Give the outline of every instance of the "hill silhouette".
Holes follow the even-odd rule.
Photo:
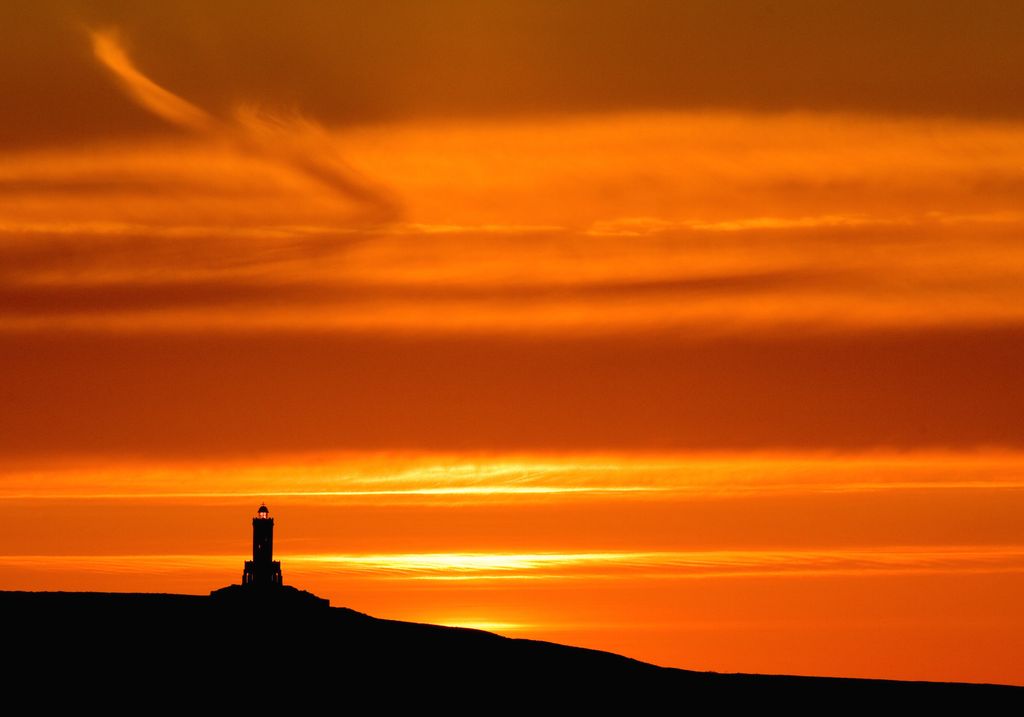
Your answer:
[[[611,653],[532,640],[508,638],[479,630],[380,619],[345,608],[329,607],[326,601],[294,588],[250,589],[233,586],[206,596],[163,594],[44,592],[0,592],[5,654],[25,679],[45,676],[55,684],[110,685],[113,680],[134,690],[172,689],[174,695],[233,684],[241,705],[245,690],[261,688],[265,699],[280,695],[281,685],[302,685],[301,694],[327,696],[342,688],[347,696],[451,706],[471,695],[488,695],[493,705],[560,699],[578,705],[617,702],[660,704],[660,700],[712,699],[717,704],[752,704],[765,700],[807,705],[878,704],[907,699],[918,705],[958,702],[973,705],[1022,700],[1024,689],[1006,686],[696,672],[656,666]]]

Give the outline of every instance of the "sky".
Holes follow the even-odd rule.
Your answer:
[[[1023,5],[978,1],[499,2],[8,2],[0,8],[0,447],[0,589],[206,592],[239,579],[256,506],[270,505],[285,581],[376,616],[463,625],[619,652],[663,665],[705,670],[1024,683],[1024,434],[1019,425],[1024,396],[1024,76]]]

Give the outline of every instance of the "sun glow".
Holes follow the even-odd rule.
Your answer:
[[[945,546],[941,549],[915,546],[885,546],[868,549],[746,550],[542,553],[421,553],[399,554],[293,554],[283,557],[293,575],[326,574],[336,575],[357,574],[365,577],[402,580],[468,580],[481,581],[511,579],[587,580],[631,576],[668,579],[745,577],[758,576],[894,574],[988,572],[1024,572],[1024,546]],[[156,574],[179,571],[222,572],[239,561],[235,555],[159,555],[0,555],[0,564],[10,568],[46,568],[72,563],[85,572]]]

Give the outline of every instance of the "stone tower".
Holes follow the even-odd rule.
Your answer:
[[[245,561],[242,581],[242,585],[282,585],[281,562],[273,560],[273,537],[274,519],[270,516],[268,508],[262,503],[252,521],[253,529],[253,556],[251,561]]]

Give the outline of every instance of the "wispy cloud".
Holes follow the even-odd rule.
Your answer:
[[[1024,546],[962,546],[935,548],[885,546],[879,549],[793,550],[753,550],[539,553],[439,553],[372,555],[300,555],[293,558],[297,570],[367,573],[385,577],[438,580],[566,579],[621,578],[633,575],[674,579],[766,576],[905,574],[975,572],[1024,572]]]
[[[492,456],[477,459],[454,455],[315,454],[275,460],[267,457],[258,465],[219,461],[214,479],[210,463],[107,463],[93,470],[79,463],[66,467],[10,468],[1,473],[0,500],[161,502],[171,500],[198,504],[222,501],[236,502],[256,498],[282,498],[293,504],[322,504],[327,500],[347,503],[400,501],[406,504],[444,502],[454,499],[467,504],[553,499],[570,501],[600,498],[614,502],[632,500],[745,499],[755,497],[886,493],[1024,491],[1024,454],[1008,452],[975,453],[874,453],[806,454],[684,455],[631,455]]]
[[[125,50],[115,31],[92,31],[91,36],[95,55],[118,79],[128,94],[145,108],[171,123],[202,133],[215,131],[217,124],[213,117],[200,108],[177,96],[157,84],[137,69]]]
[[[773,330],[814,331],[1016,325],[1024,319],[1018,198],[1024,129],[1018,124],[801,114],[662,113],[454,123],[424,121],[340,130],[243,109],[222,118],[175,95],[144,76],[112,35],[98,34],[94,40],[109,69],[140,106],[185,130],[185,137],[11,155],[0,166],[0,269],[9,288],[0,311],[0,330],[79,330],[181,332],[316,330],[514,334],[676,331],[703,336]],[[352,170],[348,161],[386,176],[391,191],[384,192]],[[401,222],[389,208],[392,194],[403,197]]]
[[[393,220],[398,214],[397,202],[389,193],[362,177],[333,151],[334,145],[326,131],[310,120],[298,117],[287,118],[250,107],[239,107],[230,120],[222,120],[160,86],[137,68],[127,53],[115,31],[92,31],[91,36],[96,57],[117,79],[128,95],[144,108],[172,124],[189,130],[197,135],[231,143],[240,151],[282,164],[307,178],[333,190],[339,196],[353,203],[363,211],[363,219],[381,222]]]

